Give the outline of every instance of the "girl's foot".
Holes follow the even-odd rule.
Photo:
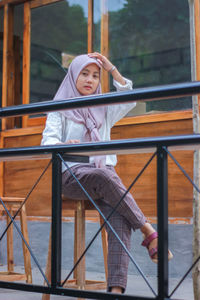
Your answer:
[[[144,237],[144,241],[142,242],[142,246],[145,246],[148,250],[150,256],[153,262],[158,263],[158,253],[157,255],[158,249],[158,235],[156,231],[154,229],[151,224],[147,223],[145,223],[145,224],[141,229],[142,232]],[[169,249],[168,251],[168,260],[171,260],[173,257],[173,255]]]
[[[155,236],[155,237],[151,239],[147,246],[148,252],[153,254],[151,256],[150,254],[152,261],[157,260],[158,256],[157,253],[158,243],[158,239],[156,235],[156,233]],[[142,226],[141,231],[143,234],[144,240],[145,240],[153,234],[157,232],[155,230],[150,223],[145,223],[143,227]]]

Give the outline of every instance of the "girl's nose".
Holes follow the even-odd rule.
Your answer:
[[[92,82],[92,76],[88,76],[87,78],[87,82]]]

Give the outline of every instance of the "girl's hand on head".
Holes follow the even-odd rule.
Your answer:
[[[107,58],[101,54],[97,52],[93,52],[95,53],[91,53],[87,55],[92,58],[96,58],[97,60],[106,71],[110,72],[114,79],[120,83],[120,84],[125,85],[126,83],[125,79],[123,77],[119,72],[115,66],[110,62],[108,58]]]
[[[97,60],[104,69],[109,72],[113,67],[113,65],[109,60],[108,58],[97,52],[93,52],[95,53],[89,53],[88,56],[92,58],[96,58]]]

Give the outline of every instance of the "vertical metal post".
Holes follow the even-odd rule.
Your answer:
[[[51,227],[52,233],[52,238],[51,243],[52,241],[51,247],[52,251],[51,264],[51,283],[53,287],[60,285],[61,279],[61,214],[62,208],[61,189],[62,185],[61,174],[61,162],[59,158],[56,153],[54,154],[53,152],[52,157],[52,229]]]
[[[158,237],[159,235],[158,244],[158,295],[159,299],[164,299],[168,298],[168,159],[166,151],[162,147],[158,147],[157,150],[157,202],[158,224]]]

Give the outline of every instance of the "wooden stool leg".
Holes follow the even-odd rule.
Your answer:
[[[26,282],[28,283],[32,283],[32,276],[31,261],[31,257],[29,251],[27,247],[23,241],[22,239],[22,244],[24,259],[24,263],[25,271],[27,278]],[[21,209],[20,215],[21,229],[23,235],[25,240],[29,245],[28,230],[27,225],[27,221],[25,205],[23,205]]]
[[[107,282],[108,274],[107,260],[108,254],[108,246],[107,237],[107,233],[105,229],[105,225],[101,231],[102,241],[103,254],[104,258],[104,260],[105,274],[106,280]],[[100,215],[100,225],[101,227],[104,222],[103,218]]]
[[[47,279],[48,279],[49,282],[51,282],[51,238],[52,234],[50,229],[49,240],[48,253],[46,266],[46,270],[45,274]],[[42,300],[49,300],[50,298],[50,294],[43,294],[42,296]],[[44,281],[44,284],[46,284],[46,281]]]
[[[77,259],[79,258],[85,249],[85,216],[84,201],[80,200],[78,204],[78,208],[76,212],[76,229],[75,234],[76,232],[77,236],[75,240],[77,241],[76,251],[77,255]],[[79,264],[78,263],[77,270],[77,284],[80,289],[84,289],[85,285],[85,258],[84,256]]]
[[[8,272],[13,272],[14,270],[14,264],[13,247],[13,225],[11,224],[7,231],[7,266]],[[8,215],[6,214],[7,223],[7,227],[10,222],[11,221]],[[9,210],[9,211],[12,216],[12,210]]]
[[[77,260],[78,260],[77,245],[77,213],[75,210],[74,215],[74,266]],[[77,279],[77,269],[76,267],[73,273],[73,277],[76,281]]]
[[[85,249],[85,215],[84,200],[80,200],[77,206],[77,210],[75,213],[75,238],[74,253],[75,263],[81,255]],[[75,273],[78,289],[85,289],[85,258],[84,256],[76,268],[76,272]]]

